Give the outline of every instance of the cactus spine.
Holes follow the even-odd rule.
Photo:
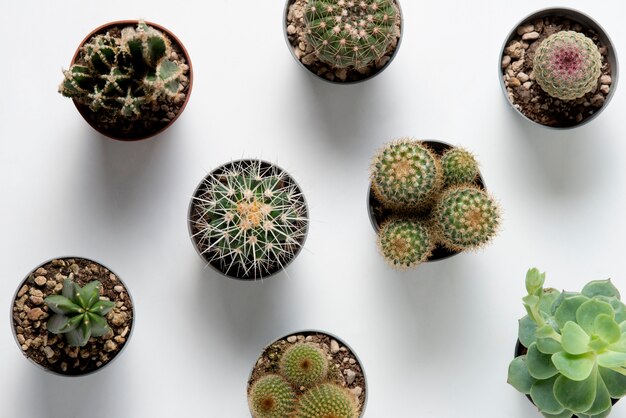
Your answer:
[[[283,418],[289,416],[294,412],[297,400],[296,393],[287,381],[278,375],[266,375],[258,380],[251,388],[249,398],[249,406],[254,418]]]
[[[404,210],[419,209],[429,206],[441,187],[442,183],[442,172],[440,163],[431,150],[421,142],[406,138],[402,138],[387,145],[377,153],[372,164],[371,177],[373,190],[378,199],[387,207]]]
[[[195,231],[194,237],[201,252],[210,263],[216,262],[225,274],[235,274],[242,278],[261,278],[282,268],[293,259],[303,245],[308,226],[308,212],[305,199],[295,181],[283,170],[273,165],[257,160],[239,160],[226,165],[208,175],[201,185],[199,194],[193,199],[192,227]]]
[[[412,219],[393,219],[386,222],[382,225],[378,235],[378,245],[380,250],[388,264],[395,268],[402,270],[415,266],[428,259],[434,246],[429,232],[426,226],[418,220]]]
[[[435,229],[440,233],[440,238],[446,247],[456,251],[462,251],[470,249],[477,249],[489,241],[496,234],[499,224],[499,210],[495,202],[484,191],[472,186],[457,186],[449,189],[444,192],[434,212]]]
[[[579,98],[591,91],[597,85],[601,72],[602,60],[598,48],[592,40],[580,33],[573,31],[562,31],[551,35],[542,41],[536,51],[533,64],[536,80],[543,90],[551,96],[564,100],[571,100]]]
[[[323,352],[318,348],[310,344],[300,343],[289,348],[283,355],[280,365],[282,375],[296,387],[304,386],[309,387],[319,382],[326,377],[328,370],[328,362]]]
[[[398,35],[397,26],[399,11],[393,0],[308,0],[304,17],[306,26],[307,40],[313,47],[320,60],[336,68],[362,68],[383,56]]]
[[[441,159],[445,184],[447,186],[471,183],[475,180],[479,172],[478,164],[474,156],[468,151],[462,148],[452,148],[445,152]]]
[[[309,390],[300,398],[296,414],[296,418],[324,418],[328,417],[335,418],[357,418],[357,412],[356,401],[351,393],[344,388],[331,383],[324,383]]]

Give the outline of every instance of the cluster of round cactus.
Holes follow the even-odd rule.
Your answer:
[[[297,184],[286,172],[274,165],[258,160],[239,160],[218,168],[206,177],[193,201],[191,217],[193,236],[200,251],[211,264],[217,266],[222,272],[242,278],[261,278],[280,270],[293,259],[302,246],[308,229],[308,212],[306,202]]]
[[[286,417],[305,418],[357,418],[359,411],[358,401],[350,391],[336,383],[332,382],[328,375],[329,361],[325,352],[320,348],[313,344],[305,342],[298,342],[286,349],[280,358],[278,363],[279,374],[271,373],[261,377],[250,387],[248,398],[249,405],[253,418],[282,418]]]
[[[428,259],[435,248],[440,245],[454,252],[476,249],[488,242],[496,234],[499,223],[499,209],[496,203],[477,183],[479,173],[477,161],[471,153],[461,148],[450,148],[439,157],[425,142],[405,138],[390,143],[380,150],[374,158],[371,171],[372,191],[383,207],[391,211],[392,215],[381,225],[378,234],[378,246],[386,261],[395,268],[404,269],[415,266]]]
[[[336,68],[362,68],[384,56],[394,39],[398,37],[397,21],[399,17],[399,10],[393,0],[309,0],[305,11],[306,38],[315,51],[321,61]]]
[[[601,71],[602,62],[600,53],[597,46],[591,39],[580,33],[573,31],[562,31],[551,35],[542,41],[536,50],[533,65],[533,69],[537,82],[546,93],[561,100],[571,100],[579,98],[591,91],[597,86]]]
[[[89,107],[92,112],[97,112],[101,120],[111,123],[121,120],[126,121],[140,118],[145,110],[166,103],[181,103],[185,98],[183,81],[187,81],[188,65],[180,62],[171,47],[171,41],[161,32],[142,21],[136,27],[127,27],[121,30],[121,35],[115,37],[109,33],[95,35],[81,47],[80,60],[64,72],[64,79],[59,88],[59,92],[65,96],[73,98],[76,102]]]

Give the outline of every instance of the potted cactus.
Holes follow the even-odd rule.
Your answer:
[[[188,101],[192,85],[191,61],[182,43],[169,31],[158,25],[141,21],[118,21],[99,27],[87,36],[73,57],[70,68],[64,71],[64,78],[58,89],[63,96],[70,97],[85,120],[100,133],[112,138],[126,141],[142,139],[155,135],[170,126],[182,112]]]
[[[351,83],[363,81],[376,75],[386,68],[395,56],[400,45],[402,30],[402,16],[399,2],[394,0],[287,0],[284,15],[284,24],[285,38],[294,58],[306,69],[313,74],[325,80],[340,83]]]
[[[516,356],[510,364],[508,374],[508,382],[519,391],[527,395],[545,417],[569,418],[573,416],[591,418],[603,418],[609,415],[613,403],[626,394],[626,306],[621,302],[619,293],[610,280],[591,281],[579,292],[566,292],[544,287],[545,274],[536,269],[530,269],[526,276],[527,295],[522,299],[527,315],[520,320]]]
[[[240,279],[256,279],[270,276],[284,269],[297,255],[303,247],[308,231],[308,210],[305,198],[299,186],[287,172],[273,164],[259,160],[237,160],[218,167],[206,176],[197,187],[190,204],[188,217],[190,236],[196,249],[203,259],[220,272],[230,277]]]
[[[115,359],[126,345],[133,329],[134,312],[132,299],[126,287],[116,274],[102,265],[86,258],[67,257],[54,259],[42,264],[29,273],[19,286],[13,300],[11,312],[12,326],[17,343],[25,356],[35,364],[53,373],[71,376],[89,374],[102,368]]]
[[[365,376],[361,363],[351,348],[335,336],[319,331],[302,331],[279,339],[266,347],[255,364],[248,381],[247,392],[249,408],[253,418],[295,417],[304,418],[338,417],[347,418],[357,418],[363,416],[367,397],[367,389]]]
[[[485,190],[476,159],[469,151],[436,141],[423,141],[407,138],[403,138],[386,144],[374,157],[370,172],[371,181],[368,196],[368,208],[371,221],[378,236],[378,249],[390,266],[400,269],[414,267],[423,262],[443,259],[463,251],[478,249],[488,243],[498,230],[500,219],[498,206]]]
[[[501,86],[512,107],[525,118],[540,125],[555,128],[569,128],[582,125],[596,117],[612,98],[618,80],[618,64],[615,50],[610,39],[601,26],[589,17],[575,10],[560,8],[552,8],[539,11],[525,18],[511,31],[502,48],[498,64],[501,74]]]

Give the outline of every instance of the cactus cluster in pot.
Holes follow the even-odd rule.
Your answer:
[[[258,378],[250,387],[248,395],[248,402],[253,418],[282,418],[286,417],[303,418],[337,417],[344,418],[359,418],[360,411],[358,400],[349,390],[331,379],[329,375],[329,360],[325,352],[317,346],[308,342],[297,342],[283,352],[277,362],[278,366],[275,371]]]
[[[478,164],[471,153],[461,148],[450,148],[441,155],[436,154],[425,142],[409,138],[403,138],[386,144],[375,156],[371,168],[372,191],[377,200],[393,214],[381,224],[378,233],[378,246],[386,261],[395,268],[404,269],[415,266],[427,260],[436,246],[443,246],[451,251],[458,252],[477,249],[488,243],[497,232],[500,221],[498,204],[475,182],[479,175]]]
[[[603,418],[609,415],[613,400],[621,398],[626,394],[626,305],[621,302],[619,293],[610,280],[591,281],[579,292],[560,291],[544,287],[545,275],[536,269],[529,269],[526,278],[527,295],[522,299],[527,315],[520,320],[518,339],[527,352],[514,358],[509,367],[508,382],[520,392],[527,394],[545,417],[569,418],[575,415],[581,418]]]

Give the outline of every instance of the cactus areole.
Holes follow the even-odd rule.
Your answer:
[[[143,21],[129,20],[112,22],[95,29],[83,41],[74,55],[69,69],[63,71],[64,78],[59,86],[59,93],[72,99],[83,118],[100,133],[114,139],[129,141],[143,139],[153,136],[170,126],[184,110],[192,87],[192,67],[187,51],[177,37],[161,26]]]

